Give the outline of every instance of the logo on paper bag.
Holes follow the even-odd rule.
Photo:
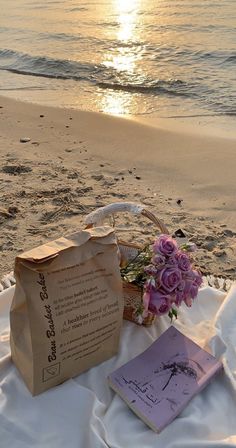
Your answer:
[[[60,373],[60,363],[56,363],[56,364],[51,365],[47,367],[43,368],[43,382],[45,382],[53,378],[57,377]]]

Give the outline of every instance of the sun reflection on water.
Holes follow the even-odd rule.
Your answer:
[[[116,3],[117,11],[119,15],[119,22],[120,26],[117,37],[119,39],[126,42],[130,39],[134,38],[136,23],[138,8],[139,4],[139,0],[118,0]]]
[[[114,70],[114,78],[111,82],[118,84],[119,83],[124,83],[129,84],[129,82],[134,76],[137,60],[141,57],[137,47],[137,43],[139,39],[138,32],[138,13],[141,0],[114,0],[112,7],[117,18],[118,28],[116,35],[116,39],[120,44],[114,48],[111,48],[109,52],[104,55],[103,64],[108,67]],[[101,110],[106,113],[110,113],[114,115],[124,114],[125,115],[131,113],[133,99],[132,94],[126,91],[114,90],[111,88],[104,92],[103,93],[101,104]]]

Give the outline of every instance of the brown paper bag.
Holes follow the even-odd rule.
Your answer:
[[[113,229],[109,227],[98,227],[82,231],[38,247],[17,257],[15,265],[16,286],[10,313],[12,359],[21,373],[26,384],[34,396],[76,375],[113,356],[117,351],[124,307],[116,238]]]

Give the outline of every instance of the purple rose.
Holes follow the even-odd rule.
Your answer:
[[[196,271],[190,271],[186,277],[185,279],[185,283],[184,287],[182,291],[183,299],[185,303],[190,308],[192,304],[192,300],[196,298],[198,293],[199,287],[200,286],[202,282],[202,278],[200,274]]]
[[[182,279],[178,286],[176,291],[175,293],[174,302],[177,307],[181,306],[183,299],[184,301],[185,295],[185,291],[184,293],[185,285],[185,281]]]
[[[193,279],[191,283],[190,290],[189,289],[189,294],[192,299],[195,299],[197,296],[199,288],[200,287],[202,282],[202,278],[201,274],[196,271],[192,271]]]
[[[161,267],[165,265],[166,261],[166,259],[163,255],[157,254],[155,254],[152,258],[151,262],[157,266],[157,267]]]
[[[154,243],[152,247],[155,254],[160,254],[164,256],[171,256],[175,254],[177,252],[178,248],[176,241],[169,236],[167,235],[161,235]]]
[[[169,296],[159,291],[154,291],[150,292],[148,310],[157,315],[162,315],[168,313],[171,307],[171,301]]]
[[[174,291],[180,283],[182,280],[182,276],[180,270],[176,267],[169,267],[162,269],[158,275],[158,279],[157,280],[159,284],[159,286],[163,289],[168,293],[170,293]]]
[[[177,261],[178,266],[181,271],[185,271],[185,272],[190,270],[191,268],[191,263],[189,258],[188,255],[181,251],[178,251],[175,256],[175,257]]]
[[[199,287],[198,289],[198,286],[196,284],[192,283],[190,287],[189,296],[190,294],[191,299],[193,299],[197,297]]]
[[[184,301],[184,296],[183,291],[179,290],[177,290],[175,294],[175,298],[174,302],[177,307],[180,307],[182,303],[183,299]]]
[[[188,272],[186,277],[185,280],[185,286],[184,291],[186,298],[188,295],[192,299],[196,298],[200,285],[201,287],[202,282],[202,278],[201,274],[197,271],[195,270],[191,270],[193,271]]]
[[[201,273],[197,272],[199,271],[193,270],[192,269],[193,280],[194,284],[198,286],[199,287],[201,286],[202,282],[202,277]]]
[[[172,267],[177,266],[178,268],[178,263],[176,257],[176,255],[169,257],[166,263],[167,268],[168,267]]]

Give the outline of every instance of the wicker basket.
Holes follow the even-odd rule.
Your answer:
[[[87,228],[97,225],[102,225],[106,218],[120,212],[129,212],[135,215],[139,214],[151,220],[158,228],[161,232],[167,234],[169,233],[166,227],[161,220],[157,218],[154,214],[147,210],[143,205],[127,202],[121,202],[119,203],[115,203],[102,207],[87,215],[85,221]],[[123,281],[124,301],[125,302],[124,309],[124,319],[147,326],[151,325],[155,320],[156,316],[152,313],[150,311],[141,323],[137,318],[137,311],[142,303],[142,289],[137,285]],[[142,248],[142,247],[136,244],[126,242],[122,240],[118,240],[121,258],[121,264],[131,260],[135,257]]]

